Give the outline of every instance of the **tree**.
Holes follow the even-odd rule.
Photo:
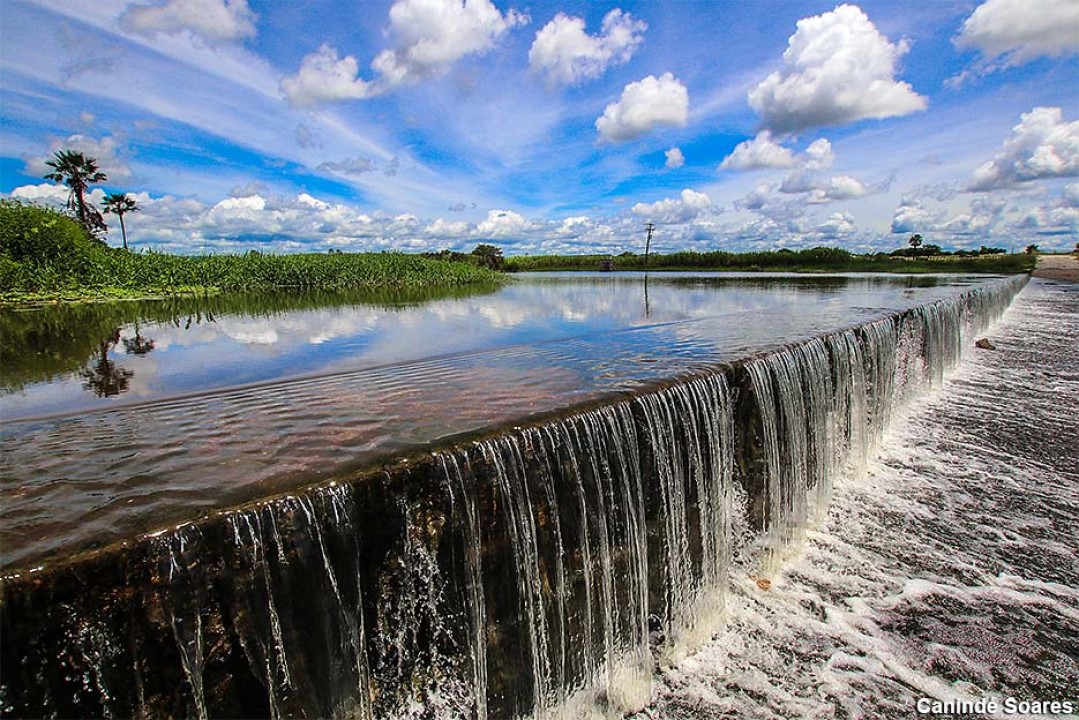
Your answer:
[[[1024,253],[1029,254],[1037,254],[1041,251],[1037,244],[1031,244],[1031,245],[1026,246]]]
[[[923,237],[919,234],[914,234],[909,238],[908,243],[910,247],[916,250],[922,246],[923,242]]]
[[[126,229],[124,221],[124,215],[129,212],[134,212],[139,210],[136,201],[124,193],[113,193],[106,196],[103,205],[105,213],[112,213],[117,215],[120,221],[123,241],[123,248],[127,251]]]
[[[488,244],[479,244],[473,249],[471,254],[478,257],[481,265],[493,270],[499,271],[504,268],[504,260],[501,248]]]
[[[107,228],[101,213],[87,203],[85,196],[90,185],[106,181],[107,177],[105,173],[100,171],[96,159],[87,157],[81,152],[70,150],[56,151],[53,159],[45,163],[55,170],[43,176],[47,179],[63,183],[70,189],[67,206],[74,211],[80,224],[95,238]]]

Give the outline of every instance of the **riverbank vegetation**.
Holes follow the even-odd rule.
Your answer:
[[[617,256],[603,255],[559,256],[522,256],[505,258],[505,267],[510,272],[589,270],[611,269],[617,271],[693,271],[697,270],[751,272],[878,272],[903,273],[1018,273],[1031,271],[1037,259],[1028,254],[982,254],[973,253],[909,256],[881,253],[868,255],[856,254],[840,248],[817,247],[798,251],[785,250],[758,252],[734,253],[722,251],[652,254],[646,259],[644,255],[625,253]]]
[[[0,200],[0,301],[132,297],[190,292],[245,291],[279,288],[333,290],[356,288],[415,288],[498,283],[503,276],[476,264],[452,262],[399,253],[344,253],[273,255],[253,251],[240,255],[181,256],[155,252],[132,252],[108,247],[94,238],[77,220],[55,209],[9,200]]]

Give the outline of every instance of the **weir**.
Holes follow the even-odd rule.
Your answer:
[[[665,381],[638,393],[564,411],[416,454],[340,478],[37,568],[10,573],[2,582],[0,709],[13,716],[194,717],[538,717],[623,714],[648,704],[655,664],[674,662],[711,636],[722,622],[725,590],[732,572],[766,578],[777,569],[811,523],[825,511],[835,479],[860,474],[896,407],[925,387],[938,384],[973,336],[1000,315],[1027,280],[1024,276],[988,283],[954,297],[780,349]]]

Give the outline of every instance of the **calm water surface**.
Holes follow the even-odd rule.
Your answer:
[[[22,567],[56,554],[100,545],[355,468],[381,456],[425,447],[450,437],[561,408],[610,393],[633,391],[654,382],[953,295],[992,278],[960,276],[811,276],[700,274],[548,274],[523,275],[507,287],[443,294],[237,296],[0,312],[0,446],[4,457],[0,475],[0,568]]]

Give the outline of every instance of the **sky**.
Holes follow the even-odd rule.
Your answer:
[[[868,253],[902,247],[913,232],[945,248],[1072,249],[1079,240],[1079,0],[894,0],[840,4],[807,0],[620,2],[565,0],[317,0],[285,3],[254,0],[5,0],[0,9],[0,195],[62,205],[67,189],[43,179],[46,160],[60,149],[76,149],[98,159],[109,178],[92,193],[127,192],[140,204],[126,219],[130,245],[171,252],[467,250],[484,241],[515,255],[643,252],[645,223],[656,224],[653,250],[767,250],[827,245]],[[119,227],[107,239],[119,246]]]

